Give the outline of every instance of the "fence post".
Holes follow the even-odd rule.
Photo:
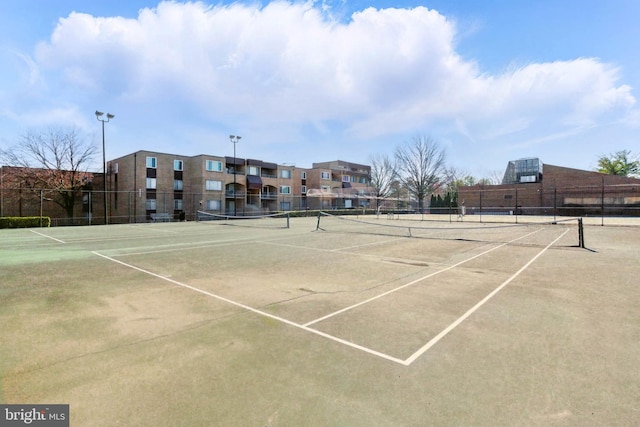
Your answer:
[[[604,208],[605,188],[605,180],[603,175],[602,177],[602,181],[601,200],[601,226],[604,226]]]
[[[515,191],[515,208],[514,212],[515,216],[515,222],[517,225],[518,221],[518,189],[516,186]]]
[[[40,190],[40,227],[42,227],[43,206],[43,190]]]
[[[556,221],[557,211],[557,188],[554,184],[554,222]]]

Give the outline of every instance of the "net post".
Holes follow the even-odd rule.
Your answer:
[[[579,243],[579,247],[581,248],[585,248],[584,235],[583,220],[584,219],[580,218],[578,220],[578,225]]]
[[[320,210],[318,211],[317,224],[316,230],[317,232],[320,228],[320,222],[321,212]]]
[[[288,211],[286,214],[286,228],[289,229],[290,227],[290,215]]]

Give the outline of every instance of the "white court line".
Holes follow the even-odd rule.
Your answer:
[[[203,294],[246,310],[281,322],[286,324],[320,336],[379,357],[388,360],[401,364],[406,364],[403,360],[354,343],[331,335],[323,332],[262,311],[246,305],[195,287],[149,271],[121,261],[94,251],[90,252],[95,255],[116,263],[152,276],[169,282],[175,285]]]
[[[339,253],[339,252],[357,248],[369,246],[380,245],[399,240],[407,239],[403,237],[404,238],[396,238],[388,240],[357,245],[346,247],[342,247],[333,249],[329,249],[313,247],[297,245],[280,243],[276,243],[269,241],[258,240],[257,243],[262,243],[272,245],[294,248],[295,249],[302,249],[319,251],[326,252]],[[367,255],[365,254],[361,254],[353,253],[353,255]]]
[[[66,242],[62,240],[52,237],[42,233],[37,232],[33,230],[28,230],[31,231],[31,232],[41,236],[55,241],[61,243],[65,244]]]
[[[530,233],[494,247],[447,267],[428,274],[403,285],[380,294],[365,300],[311,321],[304,324],[304,326],[309,326],[358,307],[371,302],[398,291],[441,273],[448,271],[468,262],[516,241],[527,237],[542,230],[538,229]]]
[[[402,363],[408,366],[421,356],[438,342],[445,336],[459,325],[472,314],[476,311],[507,285],[517,277],[554,244],[570,230],[567,230],[543,249],[521,268],[509,278],[479,302],[460,317],[437,335]]]
[[[194,243],[190,242],[170,244],[165,245],[145,246],[131,247],[123,249],[117,249],[104,251],[109,253],[114,252],[112,256],[124,257],[125,256],[140,255],[167,252],[208,248],[232,245],[238,245],[252,243],[269,243],[265,241],[256,241],[254,237],[249,237],[245,238],[241,238],[218,240],[213,240]],[[127,252],[117,253],[120,251],[130,251],[133,250],[137,250],[137,252]],[[285,237],[278,237],[272,240],[284,239]],[[151,247],[156,248],[163,248],[161,249],[154,249],[144,250]],[[292,235],[297,236],[298,234]],[[286,237],[289,238],[293,236]]]
[[[148,228],[137,228],[146,232],[154,232],[152,233],[160,232],[172,234],[181,234],[181,231],[167,230],[157,227],[150,227]]]
[[[330,249],[321,248],[297,245],[280,243],[276,243],[272,241],[267,241],[259,240],[255,243],[286,247],[296,249],[324,252],[336,254],[337,253],[348,254],[354,256],[368,258],[374,258],[383,262],[393,262],[394,260],[407,261],[420,261],[411,259],[403,258],[403,259],[391,257],[383,257],[379,255],[375,255],[355,252],[345,252],[349,249],[353,249],[361,247],[384,244],[398,240],[402,240],[407,238],[403,237],[401,238],[371,243],[342,248]]]
[[[120,253],[117,251],[121,251],[124,249],[117,249],[106,252],[117,252],[111,255],[113,256],[122,257],[129,256],[150,254],[166,252],[184,251],[231,245],[238,245],[250,243],[256,243],[256,241],[251,238],[245,239],[209,241],[201,242],[196,244],[192,243],[183,243],[153,246],[154,247],[163,249],[146,250],[142,250],[151,247],[149,246],[126,248],[125,251],[138,250],[137,252],[124,252]]]

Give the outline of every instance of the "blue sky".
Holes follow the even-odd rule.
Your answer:
[[[112,159],[140,149],[187,155],[232,155],[228,134],[242,135],[237,156],[310,167],[311,163],[338,159],[368,164],[371,155],[393,153],[393,148],[418,136],[429,136],[445,149],[449,165],[479,178],[503,173],[507,160],[538,156],[545,163],[593,170],[600,155],[625,149],[640,153],[640,109],[637,100],[640,83],[640,2],[633,0],[594,1],[590,0],[487,1],[455,0],[414,1],[234,2],[185,2],[58,0],[0,0],[0,149],[10,148],[28,130],[76,126],[92,141],[101,144],[100,127],[93,113],[97,109],[117,116],[106,126],[107,158]]]

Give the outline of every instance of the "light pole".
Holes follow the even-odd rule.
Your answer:
[[[234,212],[234,216],[237,216],[237,211],[236,188],[236,172],[237,174],[236,165],[236,144],[240,141],[241,137],[241,136],[230,135],[229,137],[231,142],[233,143],[234,149],[234,162],[233,171],[234,177],[233,194]]]
[[[106,163],[105,140],[105,129],[104,125],[116,116],[107,112],[106,116],[106,120],[101,118],[104,114],[104,113],[96,110],[95,114],[98,121],[102,122],[102,146],[103,168],[103,182],[104,186],[103,190],[104,194],[104,212],[105,216],[104,225],[108,224],[107,194],[107,184]]]

